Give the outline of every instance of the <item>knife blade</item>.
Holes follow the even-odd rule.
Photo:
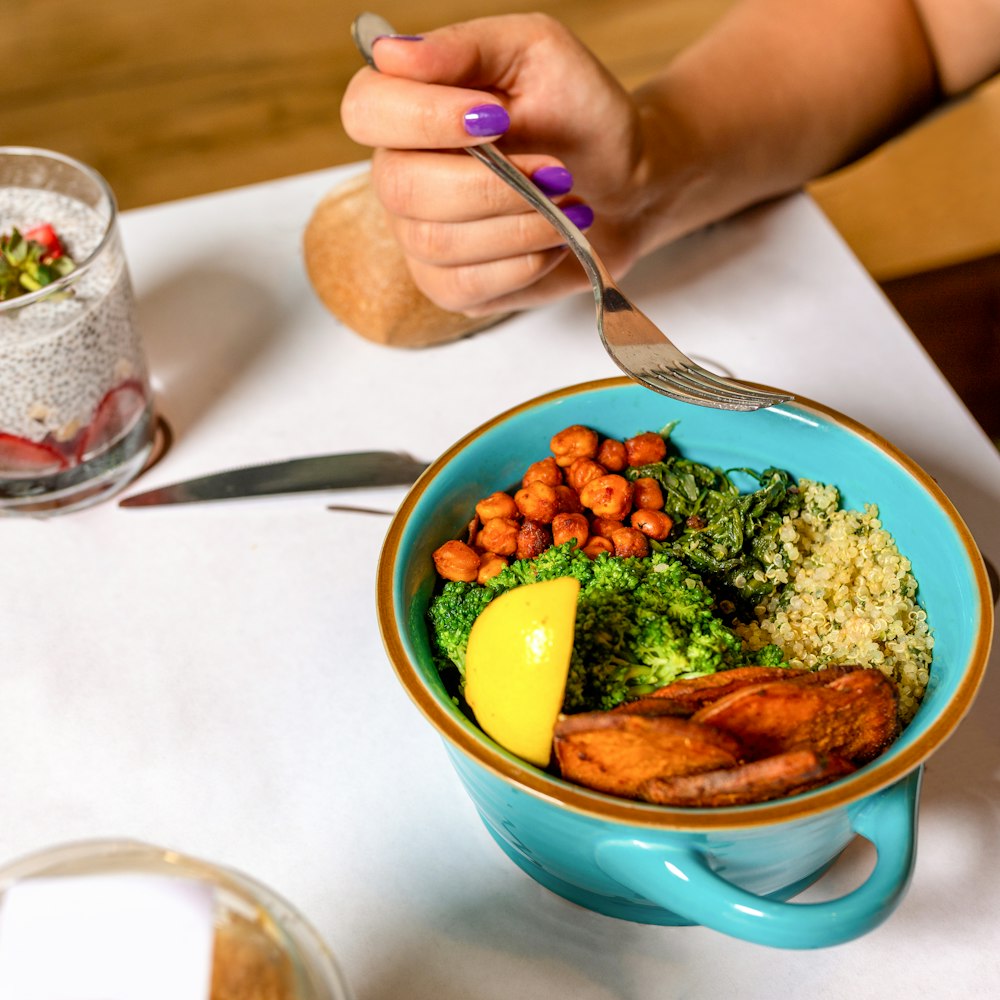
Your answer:
[[[172,484],[129,496],[119,501],[119,507],[142,507],[335,490],[362,487],[407,485],[415,481],[428,465],[403,453],[384,451],[366,451],[306,457],[227,470]]]

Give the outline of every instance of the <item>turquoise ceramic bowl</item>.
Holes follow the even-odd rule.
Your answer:
[[[623,378],[569,387],[520,405],[471,432],[435,461],[407,496],[389,529],[378,569],[378,611],[384,642],[399,679],[423,714],[443,738],[452,762],[494,840],[518,866],[556,893],[602,914],[658,925],[701,924],[749,941],[789,948],[818,948],[854,939],[887,918],[905,893],[915,858],[915,826],[922,762],[950,735],[971,704],[988,658],[994,615],[985,567],[967,528],[934,481],[908,458],[868,429],[820,405],[803,400],[747,415],[672,402]],[[846,508],[877,502],[882,520],[912,564],[936,642],[930,682],[920,712],[895,744],[876,761],[832,785],[778,802],[709,810],[664,808],[601,795],[562,781],[502,750],[462,714],[450,699],[432,663],[424,615],[435,584],[431,553],[443,541],[460,535],[480,497],[515,484],[529,463],[545,455],[551,435],[577,422],[619,439],[675,421],[674,439],[688,456],[721,467],[785,467],[795,475],[838,485]],[[846,896],[822,903],[794,904],[786,901],[816,879],[858,833],[874,843],[879,858],[868,880]]]

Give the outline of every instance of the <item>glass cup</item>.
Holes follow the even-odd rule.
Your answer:
[[[0,907],[6,892],[24,880],[97,876],[136,875],[193,880],[210,886],[214,903],[214,935],[211,985],[208,1000],[260,1000],[351,1000],[352,994],[340,969],[316,931],[297,910],[270,889],[238,871],[189,857],[171,850],[132,840],[94,840],[59,845],[20,859],[0,869]],[[137,919],[149,916],[137,910]]]
[[[119,490],[141,470],[152,449],[155,429],[146,360],[136,326],[133,293],[119,235],[115,197],[104,179],[89,167],[59,153],[23,147],[0,147],[0,297],[0,483],[0,514],[47,515],[86,507]]]

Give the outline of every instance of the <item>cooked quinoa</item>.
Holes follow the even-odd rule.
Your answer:
[[[773,595],[754,609],[755,621],[733,626],[751,652],[772,643],[779,645],[792,667],[816,668],[827,663],[856,664],[877,668],[897,682],[900,695],[900,719],[905,725],[918,709],[928,679],[934,641],[924,613],[916,601],[917,584],[908,559],[900,554],[891,535],[881,526],[876,505],[866,505],[863,511],[841,510],[839,492],[833,487],[803,479],[799,483],[800,507],[786,514],[764,576],[776,585]]]

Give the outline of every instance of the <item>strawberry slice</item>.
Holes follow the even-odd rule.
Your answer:
[[[130,428],[147,404],[146,386],[139,379],[127,379],[107,392],[96,408],[94,417],[82,433],[76,451],[76,460],[80,461],[97,453],[110,445]]]
[[[23,237],[40,245],[43,249],[45,258],[49,260],[56,260],[65,255],[65,250],[51,223],[42,223],[26,230],[22,233]]]
[[[0,473],[26,474],[39,474],[58,471],[67,467],[70,462],[56,448],[43,442],[34,442],[24,438],[0,431]]]

